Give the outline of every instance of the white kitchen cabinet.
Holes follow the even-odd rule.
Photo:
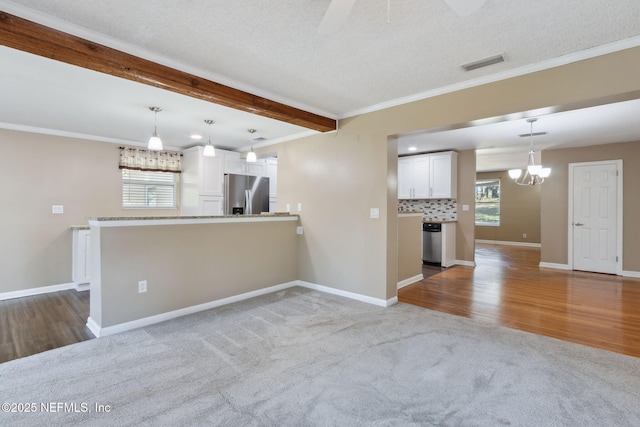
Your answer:
[[[449,267],[455,264],[456,258],[456,251],[455,247],[456,237],[456,223],[454,222],[442,223],[442,252],[441,254],[442,258],[441,265],[444,267]]]
[[[220,196],[199,196],[199,204],[201,208],[199,215],[210,216],[214,216],[223,215],[224,209],[224,197]]]
[[[182,197],[181,210],[183,216],[222,215],[224,211],[224,174],[228,173],[261,176],[274,176],[270,181],[270,200],[275,206],[275,191],[277,167],[277,162],[268,164],[264,158],[254,163],[247,163],[245,159],[241,158],[240,153],[217,149],[215,157],[203,157],[203,147],[197,146],[183,151],[181,180],[182,184],[181,199]]]
[[[401,157],[398,161],[398,199],[451,199],[456,197],[457,181],[457,152],[448,152]]]
[[[429,174],[430,168],[428,155],[401,157],[398,162],[398,199],[425,199],[429,197]]]
[[[269,158],[265,160],[266,168],[266,175],[269,179],[269,195],[271,199],[277,197],[277,158]]]
[[[237,174],[246,174],[246,161],[240,157],[240,153],[236,152],[225,152],[224,155],[224,173]]]
[[[88,290],[91,276],[90,265],[90,250],[91,234],[90,229],[78,228],[73,228],[72,245],[72,280],[75,284],[77,290]]]
[[[450,152],[437,153],[430,155],[430,169],[429,173],[430,189],[430,193],[429,198],[436,199],[455,199],[457,196],[457,152],[448,151]]]
[[[216,215],[221,215],[222,211],[224,191],[224,164],[227,153],[231,153],[224,150],[216,149],[216,157],[206,157],[202,155],[203,147],[198,146],[183,150],[181,182],[181,214],[187,216]]]
[[[269,212],[276,212],[277,208],[277,158],[274,157],[265,159],[266,176],[269,178]]]
[[[242,158],[239,152],[226,152],[224,156],[224,173],[237,174],[256,176],[267,176],[266,167],[266,163],[264,159],[260,159],[255,162],[246,162],[246,159]]]
[[[263,177],[267,176],[265,160],[258,160],[252,163],[246,162],[246,175],[259,176]]]
[[[202,195],[223,196],[223,185],[222,162],[225,155],[220,150],[216,150],[216,157],[206,157],[202,155],[203,147],[197,146],[183,151],[182,164],[182,173],[181,175],[184,192],[186,186],[189,191],[192,187],[196,194]]]

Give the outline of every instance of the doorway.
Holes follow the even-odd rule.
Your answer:
[[[622,160],[604,161],[569,164],[569,251],[568,260],[570,269],[575,270],[622,275]]]

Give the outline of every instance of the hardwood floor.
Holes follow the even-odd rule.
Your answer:
[[[633,356],[640,357],[640,279],[593,273],[539,268],[540,248],[477,244],[476,249],[476,267],[456,266],[435,273],[421,281],[398,290],[399,301],[412,304],[447,313],[477,319],[495,324]]]
[[[0,301],[0,363],[86,340],[95,338],[86,326],[86,322],[89,315],[89,291],[79,292],[72,290],[58,292]]]

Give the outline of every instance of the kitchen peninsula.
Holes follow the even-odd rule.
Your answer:
[[[124,217],[92,218],[88,221],[91,228],[91,289],[90,315],[87,325],[96,336],[108,335],[181,316],[286,287],[297,278],[297,242],[296,229],[299,219],[298,215],[273,214],[269,215],[169,217]]]

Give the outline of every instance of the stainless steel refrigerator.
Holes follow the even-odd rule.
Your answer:
[[[240,215],[259,214],[263,212],[269,212],[269,178],[245,175],[233,174],[225,174],[224,177],[224,213],[227,215]]]

